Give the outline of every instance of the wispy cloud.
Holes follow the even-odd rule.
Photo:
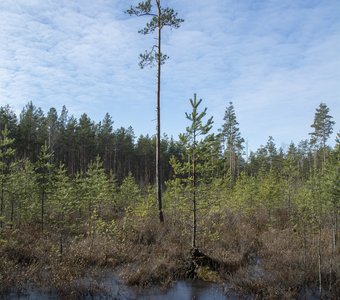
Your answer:
[[[340,22],[337,16],[337,11],[340,7],[340,3],[332,1],[326,3],[322,1],[224,1],[211,1],[208,8],[200,7],[195,11],[195,5],[200,1],[193,1],[191,8],[193,12],[188,12],[186,23],[181,30],[171,35],[169,45],[179,40],[181,45],[178,49],[173,45],[174,59],[168,71],[168,78],[181,78],[180,84],[172,80],[171,89],[180,89],[181,94],[186,94],[186,90],[200,91],[210,107],[210,111],[215,117],[217,125],[221,124],[225,106],[232,100],[236,107],[242,132],[250,141],[252,148],[264,143],[269,135],[274,135],[279,142],[308,138],[315,109],[320,102],[324,101],[330,106],[333,116],[339,119],[340,111],[340,90],[337,86],[340,79]]]
[[[322,101],[327,103],[339,126],[340,106],[340,21],[338,17],[340,4],[337,0],[323,1],[310,0],[302,1],[260,1],[244,0],[240,1],[198,0],[188,1],[171,0],[163,2],[175,8],[185,20],[180,30],[164,31],[164,50],[171,58],[163,67],[162,88],[163,131],[175,135],[184,130],[186,123],[183,112],[190,109],[188,99],[196,92],[203,99],[209,113],[215,116],[216,127],[221,125],[225,107],[230,100],[234,102],[242,133],[250,142],[252,149],[264,143],[269,135],[273,135],[278,143],[307,138],[316,106]],[[140,70],[137,65],[139,53],[150,47],[154,41],[153,36],[139,36],[137,30],[145,24],[146,18],[130,18],[122,12],[129,6],[129,2],[114,0],[83,1],[49,0],[1,0],[0,5],[0,105],[8,103],[19,111],[29,99],[46,110],[52,106],[60,108],[64,103],[74,115],[85,112],[98,121],[108,110],[118,127],[132,125],[137,133],[152,133],[154,129],[155,70]]]
[[[25,101],[33,100],[36,104],[45,107],[67,104],[74,113],[97,110],[98,104],[102,109],[98,111],[95,117],[99,118],[99,113],[104,115],[103,110],[113,100],[121,106],[128,98],[130,103],[147,101],[148,89],[144,87],[149,84],[147,76],[141,77],[136,62],[139,46],[144,46],[136,37],[136,30],[130,30],[131,22],[117,19],[116,15],[122,13],[110,8],[107,1],[84,1],[80,7],[69,1],[62,2],[56,1],[18,1],[14,7],[9,2],[2,2],[1,13],[1,52],[1,103],[8,101],[14,106],[22,106]],[[137,95],[133,86],[141,91]],[[63,98],[59,99],[61,94]]]

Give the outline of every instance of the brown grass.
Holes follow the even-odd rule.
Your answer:
[[[117,231],[113,234],[96,234],[92,236],[69,236],[65,238],[63,257],[59,256],[59,236],[51,231],[46,231],[43,237],[36,228],[29,227],[18,230],[3,230],[0,237],[0,295],[10,291],[24,291],[32,285],[42,289],[54,290],[64,299],[75,299],[93,295],[104,295],[108,292],[101,283],[101,279],[108,271],[121,277],[128,285],[149,286],[157,284],[168,285],[177,280],[192,277],[193,260],[190,242],[190,229],[184,219],[176,220],[177,216],[168,213],[165,225],[160,225],[157,218],[151,215],[141,218],[117,220]],[[199,231],[198,242],[202,257],[195,260],[195,276],[203,280],[219,282],[229,282],[235,290],[246,295],[252,295],[256,298],[287,299],[301,296],[302,291],[306,286],[317,287],[318,282],[317,265],[316,238],[312,232],[308,232],[308,244],[307,263],[304,265],[304,254],[302,234],[286,224],[267,224],[261,212],[252,218],[228,211],[222,211],[214,214],[201,216],[199,226],[205,230]],[[325,295],[330,296],[327,292],[329,285],[329,258],[331,254],[328,239],[330,232],[324,229],[322,244],[323,261],[322,270]],[[340,295],[340,251],[333,257],[332,290],[333,295]]]

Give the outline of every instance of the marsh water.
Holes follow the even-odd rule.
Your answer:
[[[180,300],[215,300],[213,299],[227,300],[240,299],[240,295],[230,289],[230,286],[207,282],[200,280],[182,280],[175,283],[166,289],[160,286],[154,286],[144,289],[135,287],[127,286],[113,274],[109,272],[99,282],[105,293],[101,293],[96,295],[85,295],[80,298],[85,299],[93,299],[97,300],[102,299],[137,300],[154,300],[152,299],[167,300],[173,299]],[[17,299],[28,299],[45,300],[68,299],[68,297],[61,297],[57,292],[52,290],[44,291],[32,288],[20,294],[14,292],[3,296],[0,295],[0,299],[12,300]],[[248,271],[251,277],[261,277],[264,271],[261,266],[261,260],[257,257],[253,265]],[[298,298],[314,300],[319,299],[315,290],[307,287],[305,287]],[[98,281],[94,281],[90,278],[84,278],[79,281],[80,285],[90,290],[94,283],[98,284]],[[254,295],[246,297],[242,297],[246,299],[254,299]]]
[[[160,287],[153,287],[145,289],[141,289],[132,287],[128,287],[117,280],[113,277],[104,279],[102,283],[108,292],[107,295],[89,296],[85,297],[85,299],[113,299],[132,300],[136,299],[149,300],[155,299],[166,300],[170,299],[185,300],[200,299],[198,300],[229,299],[239,299],[234,295],[226,295],[222,286],[215,284],[202,281],[194,281],[186,280],[177,282],[171,287],[167,289],[164,289]],[[4,299],[31,299],[44,300],[50,299],[52,300],[61,298],[54,291],[46,292],[31,289],[24,294],[11,293]]]
[[[165,289],[158,286],[152,287],[145,289],[136,288],[127,286],[118,281],[114,276],[110,278],[106,278],[102,283],[107,291],[107,295],[85,296],[80,298],[85,299],[90,299],[97,300],[102,299],[137,300],[168,300],[172,299],[181,300],[229,300],[240,299],[240,296],[235,293],[226,293],[228,287],[202,281],[198,280],[194,281],[186,280],[176,282],[172,287]],[[32,289],[23,294],[12,293],[5,296],[0,296],[0,299],[13,300],[22,299],[37,300],[47,300],[68,299],[68,297],[62,297],[53,291],[41,291],[34,289]],[[313,300],[319,299],[314,289],[304,288],[299,298]],[[246,298],[243,294],[243,299],[254,299],[255,297],[250,295]]]

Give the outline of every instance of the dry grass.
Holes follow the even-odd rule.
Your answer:
[[[59,238],[56,234],[46,231],[43,238],[35,228],[28,228],[17,231],[2,231],[0,238],[0,295],[10,291],[24,291],[31,285],[44,289],[53,290],[66,299],[78,299],[82,297],[107,293],[101,282],[101,278],[108,272],[119,275],[127,284],[146,287],[157,284],[168,285],[177,280],[191,277],[193,262],[190,241],[190,231],[184,221],[176,221],[176,215],[167,214],[167,223],[160,225],[157,218],[150,216],[128,222],[123,219],[117,221],[117,232],[113,235],[104,235],[69,237],[65,238],[62,260],[59,254]],[[303,241],[301,234],[286,224],[267,225],[261,212],[252,218],[224,211],[201,217],[200,226],[206,230],[199,232],[199,247],[204,256],[195,260],[197,269],[195,275],[204,280],[218,282],[225,281],[232,284],[237,291],[256,298],[289,299],[300,296],[306,286],[318,287],[316,240],[312,233],[308,233],[308,251],[305,264]],[[324,230],[322,244],[323,262],[322,269],[324,290],[329,290],[329,258],[331,254],[328,240],[329,232]],[[333,295],[340,295],[340,251],[333,258],[332,288]]]
[[[229,279],[238,291],[242,291],[246,293],[272,299],[289,299],[302,297],[304,289],[308,287],[316,291],[318,287],[318,265],[316,235],[309,233],[308,238],[309,242],[306,255],[301,235],[292,228],[286,229],[270,227],[259,234],[259,241],[257,251],[258,261],[251,265],[251,261],[235,272]],[[332,286],[332,292],[329,292],[330,281],[329,280],[329,258],[331,257],[330,246],[327,240],[329,233],[325,230],[322,235],[322,265],[323,293],[324,297],[334,297],[340,294],[339,283],[340,274],[339,270],[340,260],[340,252],[333,258]]]

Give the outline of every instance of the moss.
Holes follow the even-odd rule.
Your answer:
[[[211,270],[209,267],[205,266],[202,266],[198,268],[197,273],[198,279],[200,279],[204,281],[213,282],[217,282],[215,283],[221,282],[221,279],[219,275],[216,271]]]

